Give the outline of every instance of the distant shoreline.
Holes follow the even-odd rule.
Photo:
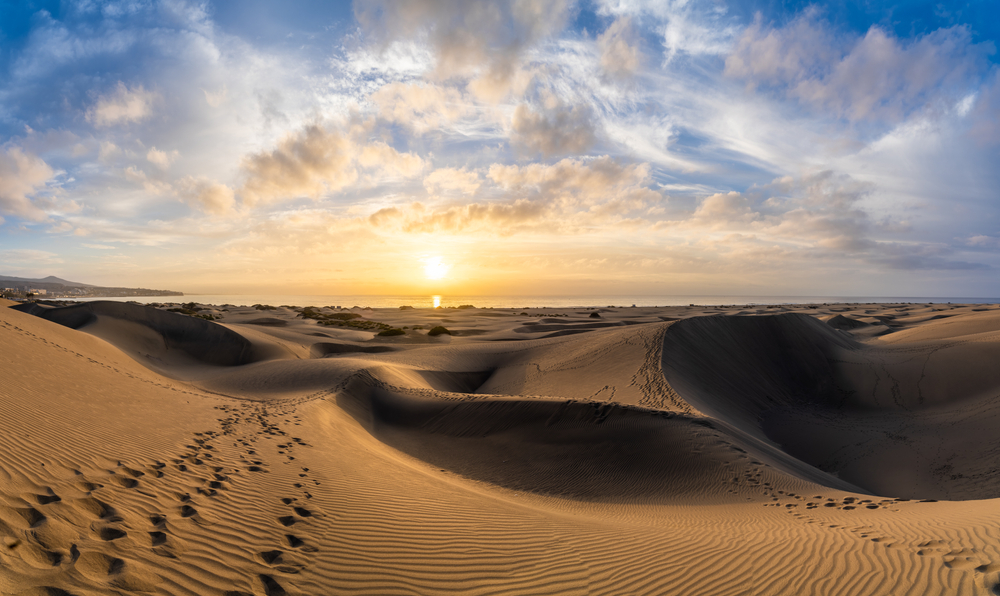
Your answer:
[[[631,303],[627,304],[543,304],[512,306],[493,306],[468,302],[458,305],[444,304],[438,307],[409,303],[372,305],[364,303],[325,304],[318,301],[311,301],[295,303],[276,301],[259,301],[252,304],[229,302],[210,302],[197,300],[198,296],[189,294],[184,301],[156,300],[147,300],[139,303],[146,305],[162,305],[175,306],[192,303],[202,306],[220,309],[228,307],[246,307],[260,305],[300,309],[309,307],[348,310],[399,310],[404,307],[420,310],[458,310],[462,307],[466,308],[503,310],[546,309],[660,308],[687,308],[691,307],[708,308],[784,308],[833,306],[942,305],[958,306],[995,305],[1000,306],[1000,299],[955,298],[949,299],[864,299],[820,302],[814,301],[792,302],[775,301],[765,302],[692,302],[684,304],[664,304],[660,305]],[[128,297],[89,297],[85,299],[69,298],[39,298],[35,300],[44,303],[82,303],[117,298],[113,301],[137,302]],[[161,295],[146,298],[163,298]]]
[[[528,296],[412,295],[321,295],[296,294],[274,295],[250,294],[185,294],[183,300],[173,300],[165,296],[150,296],[63,298],[58,299],[88,302],[96,300],[135,301],[141,304],[173,302],[194,302],[200,304],[246,306],[257,304],[307,306],[325,306],[387,308],[398,308],[402,306],[431,309],[437,304],[445,308],[470,304],[478,308],[557,308],[630,307],[634,304],[639,307],[687,306],[694,304],[705,306],[738,306],[832,304],[1000,304],[1000,297],[894,296],[751,296],[743,295],[721,296],[696,295],[680,296],[599,295],[593,296]]]

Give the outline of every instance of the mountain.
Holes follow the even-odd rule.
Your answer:
[[[145,296],[178,296],[184,293],[170,290],[158,290],[141,288],[108,287],[98,286],[65,280],[54,276],[48,276],[44,278],[25,278],[0,275],[0,289],[7,288],[13,288],[8,294],[14,297],[26,297],[29,292],[42,295],[48,298],[110,297]]]
[[[11,282],[23,284],[56,284],[69,287],[96,287],[90,284],[85,284],[66,280],[53,276],[48,276],[42,279],[28,278],[24,278],[0,275],[0,282]]]

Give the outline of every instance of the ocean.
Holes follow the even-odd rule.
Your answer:
[[[405,305],[417,308],[450,307],[471,305],[482,308],[520,308],[543,307],[570,308],[574,307],[685,306],[690,304],[711,306],[728,305],[813,304],[850,303],[945,303],[1000,304],[1000,298],[963,297],[805,296],[752,296],[744,295],[722,296],[698,295],[608,295],[576,296],[543,296],[521,295],[503,296],[421,295],[273,295],[190,294],[183,296],[165,296],[90,298],[77,299],[83,301],[101,300],[132,301],[143,303],[177,303],[196,302],[201,304],[248,306],[256,304],[299,306],[321,306],[388,308],[396,308]]]

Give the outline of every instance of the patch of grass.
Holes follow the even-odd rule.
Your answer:
[[[327,314],[318,312],[314,310],[310,307],[306,307],[300,311],[299,316],[303,318],[316,320],[320,322],[329,321],[349,321],[363,318],[359,314],[347,312],[331,313]]]
[[[451,331],[446,328],[442,326],[435,326],[429,330],[428,335],[432,336],[436,336],[444,334],[452,335]]]
[[[392,329],[392,326],[381,322],[366,320],[350,320],[346,321],[338,320],[319,320],[318,324],[326,326],[338,326],[370,331],[375,330],[383,330]]]
[[[200,314],[198,311],[207,309],[196,307],[194,303],[184,304],[181,308],[170,308],[166,310],[169,312],[174,312],[210,321],[212,321],[223,318],[220,316],[214,316],[211,314]],[[188,308],[192,306],[196,308]]]
[[[327,314],[315,311],[312,307],[306,307],[300,311],[299,316],[308,319],[316,320],[318,324],[326,326],[333,326],[346,327],[363,330],[373,331],[375,330],[384,331],[396,328],[383,322],[367,320],[357,313],[346,312],[332,313]]]
[[[277,310],[277,307],[272,306],[268,305],[258,304],[256,304],[252,307],[258,310]]]
[[[405,335],[405,331],[403,329],[395,328],[391,328],[380,331],[377,335],[380,336],[394,336]]]

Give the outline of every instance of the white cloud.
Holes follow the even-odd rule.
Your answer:
[[[310,124],[298,132],[287,135],[275,149],[246,156],[243,161],[243,170],[246,180],[239,192],[244,204],[250,206],[304,197],[316,200],[356,184],[369,187],[419,176],[429,164],[426,160],[411,152],[400,152],[381,140],[362,145],[354,139],[366,134],[366,126],[346,126],[344,131],[332,125]]]
[[[740,226],[758,219],[760,215],[752,210],[750,203],[741,193],[731,191],[727,193],[718,193],[705,198],[695,211],[692,217],[692,221],[711,228],[736,225]]]
[[[980,146],[995,147],[1000,144],[1000,69],[994,69],[983,86],[981,92],[971,107],[970,118],[973,122],[971,129],[971,136],[977,141]]]
[[[729,51],[733,38],[738,32],[738,28],[728,22],[724,6],[710,2],[693,2],[689,0],[603,0],[599,4],[599,13],[621,16],[650,17],[658,21],[665,53],[665,61],[669,63],[680,55],[720,55]]]
[[[95,104],[89,108],[86,114],[87,121],[99,127],[105,127],[121,123],[139,122],[150,116],[152,112],[152,107],[159,97],[157,93],[145,90],[141,84],[130,89],[123,83],[119,81],[114,91],[99,97]]]
[[[511,124],[513,133],[511,139],[515,144],[523,148],[529,154],[536,154],[540,153],[544,156],[585,153],[596,141],[596,135],[593,111],[589,106],[583,105],[568,106],[551,97],[540,110],[536,111],[524,104],[519,105],[514,112]]]
[[[411,153],[402,153],[382,142],[375,142],[362,148],[357,157],[357,163],[362,167],[393,177],[411,178],[419,175],[427,165],[423,159]]]
[[[104,139],[99,146],[98,157],[101,162],[110,163],[123,153],[122,149],[114,143]]]
[[[428,44],[433,50],[436,63],[434,76],[440,80],[456,77],[471,79],[470,89],[482,98],[497,102],[507,94],[522,64],[524,53],[543,39],[562,30],[569,13],[569,3],[564,0],[522,0],[510,3],[484,0],[412,0],[404,3],[384,0],[355,3],[355,16],[370,36],[388,47],[396,40],[413,40]]]
[[[35,221],[43,221],[48,216],[31,200],[55,177],[55,171],[40,157],[23,151],[20,147],[10,146],[0,153],[0,212]]]
[[[67,233],[73,230],[73,225],[66,221],[61,221],[49,227],[46,231],[46,233],[55,234]]]
[[[954,96],[955,100],[968,94],[965,86],[982,67],[988,54],[992,51],[992,44],[973,44],[969,28],[961,26],[938,30],[905,42],[874,26],[861,38],[836,37],[825,23],[818,20],[816,11],[808,11],[781,29],[766,28],[759,17],[743,34],[726,62],[726,75],[746,80],[750,86],[763,85],[777,86],[790,96],[853,121],[880,118],[901,119],[913,110],[934,101],[938,97]]]
[[[204,94],[206,103],[213,108],[219,107],[228,101],[228,88],[224,84],[220,89],[213,91],[202,89]]]
[[[125,179],[131,182],[141,184],[144,190],[149,193],[155,195],[165,195],[173,192],[173,188],[168,182],[158,179],[149,177],[144,171],[140,170],[134,166],[130,166],[124,169],[124,175]]]
[[[161,169],[166,170],[179,155],[179,151],[175,150],[168,152],[158,150],[154,145],[148,152],[146,156],[147,160]]]
[[[600,65],[603,72],[606,77],[613,80],[620,80],[630,78],[638,69],[642,59],[642,54],[637,46],[637,34],[633,27],[631,18],[624,17],[615,20],[597,39],[597,44],[601,52]]]
[[[452,168],[441,168],[433,171],[423,181],[424,187],[428,193],[456,193],[466,195],[472,195],[482,186],[478,172]]]
[[[252,205],[299,197],[319,198],[326,193],[337,191],[355,182],[358,178],[358,173],[353,163],[353,143],[341,133],[329,130],[317,124],[307,125],[300,133],[287,135],[274,150],[250,155],[244,158],[243,167],[247,179],[239,193],[245,204]]]
[[[196,178],[188,176],[178,182],[177,186],[180,197],[189,205],[207,213],[215,215],[223,215],[231,212],[235,204],[235,192],[226,185],[204,178]]]
[[[458,90],[437,85],[395,82],[384,85],[368,97],[377,107],[379,117],[409,128],[420,134],[433,130],[438,130],[466,115],[470,110],[469,101],[463,98]]]

